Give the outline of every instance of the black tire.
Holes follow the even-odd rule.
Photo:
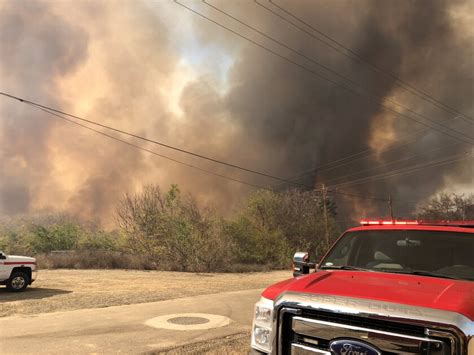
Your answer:
[[[27,274],[23,272],[13,272],[7,282],[7,289],[13,292],[19,292],[24,291],[27,287],[29,283],[29,278]]]

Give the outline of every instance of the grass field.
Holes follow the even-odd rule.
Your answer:
[[[15,315],[24,315],[89,308],[95,308],[157,301],[176,298],[229,291],[263,288],[275,282],[291,277],[291,271],[280,271],[238,274],[203,274],[172,272],[123,270],[40,270],[37,281],[23,293],[10,293],[4,287],[0,287],[0,317]]]

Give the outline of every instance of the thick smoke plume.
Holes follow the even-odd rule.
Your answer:
[[[284,22],[252,1],[209,1],[217,6],[357,82],[380,98],[379,103],[339,88],[259,48],[170,2],[99,2],[60,2],[0,1],[0,85],[2,90],[126,130],[220,159],[302,182],[317,187],[322,183],[339,183],[385,172],[464,152],[472,148],[437,132],[419,134],[416,142],[396,150],[385,150],[413,137],[413,132],[424,128],[387,110],[380,103],[395,100],[436,121],[473,136],[473,125],[426,102],[398,87],[393,77],[384,76],[361,63],[343,56]],[[123,193],[138,190],[146,183],[159,183],[162,187],[176,182],[206,203],[216,204],[228,213],[252,188],[205,174],[136,150],[50,116],[25,105],[2,98],[0,102],[0,214],[8,215],[57,211],[66,211],[86,219],[99,218],[109,224],[118,199]],[[371,63],[386,70],[472,117],[474,62],[473,58],[474,18],[472,1],[307,1],[274,1],[343,43]],[[424,170],[413,174],[346,187],[345,191],[360,195],[393,196],[399,213],[410,213],[418,202],[443,189],[474,189],[472,159]],[[335,76],[247,29],[202,3],[185,2],[190,6],[241,33],[318,72],[336,80]],[[149,145],[143,145],[162,154],[259,185],[281,187],[277,182],[202,161]],[[352,205],[352,217],[366,213],[387,215],[387,203],[336,194],[342,214]],[[373,155],[333,169],[316,169],[327,163],[368,149]],[[407,160],[357,175],[353,174],[399,159]],[[264,5],[277,10],[276,6],[262,0]]]

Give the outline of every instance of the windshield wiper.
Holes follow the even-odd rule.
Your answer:
[[[373,271],[371,270],[362,268],[348,265],[335,265],[331,266],[327,265],[328,266],[321,266],[320,269],[327,270],[343,270],[362,271]]]
[[[376,271],[381,271],[389,273],[407,274],[412,275],[426,276],[431,277],[435,277],[449,279],[461,280],[462,278],[437,273],[428,271],[420,270],[404,270],[385,269],[381,269]]]
[[[426,276],[436,277],[450,279],[460,280],[461,278],[453,276],[451,276],[443,274],[436,273],[428,271],[419,270],[415,270],[410,272],[415,275]]]

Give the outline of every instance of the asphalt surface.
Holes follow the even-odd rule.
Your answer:
[[[184,345],[220,338],[249,331],[251,326],[254,303],[259,299],[262,289],[204,295],[157,302],[102,308],[86,309],[26,316],[17,316],[0,318],[0,353],[5,354],[49,354],[144,353],[169,350]],[[194,323],[203,319],[193,320],[189,313],[199,313],[201,318],[208,314],[228,317],[231,322],[217,323],[210,316],[209,325],[216,324],[217,328],[183,330],[154,328],[152,319],[168,315],[172,318],[185,314],[192,319],[179,318],[179,323]],[[186,324],[182,328],[186,329]]]

